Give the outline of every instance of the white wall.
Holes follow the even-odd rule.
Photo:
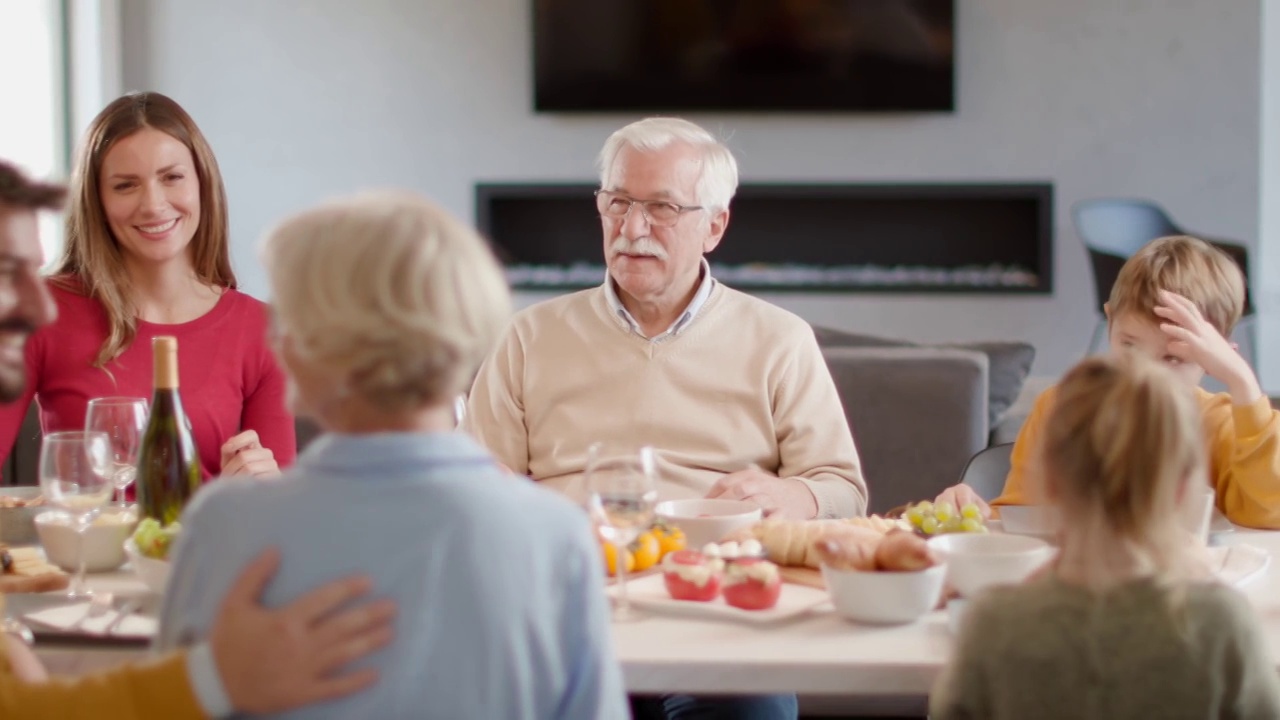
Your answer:
[[[955,114],[829,117],[722,115],[690,117],[730,135],[747,181],[975,181],[1052,179],[1056,187],[1056,292],[1048,297],[771,296],[816,323],[921,340],[1020,338],[1038,346],[1037,373],[1057,373],[1079,358],[1094,321],[1092,280],[1067,214],[1072,202],[1091,195],[1147,195],[1164,204],[1186,227],[1252,243],[1259,225],[1260,0],[958,0],[958,110]],[[532,113],[530,0],[123,0],[124,89],[155,89],[172,95],[192,112],[217,151],[230,193],[236,265],[247,291],[266,294],[254,247],[271,222],[326,196],[370,185],[403,185],[426,192],[469,219],[475,181],[591,181],[594,154],[607,134],[633,116],[556,117]]]

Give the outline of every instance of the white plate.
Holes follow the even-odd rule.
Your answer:
[[[1219,546],[1208,548],[1211,567],[1215,575],[1223,582],[1233,586],[1240,587],[1264,572],[1271,561],[1270,553],[1254,546],[1245,544]]]
[[[1000,518],[989,522],[989,527],[999,527],[1003,531],[1008,533],[1041,537],[1052,537],[1056,531],[1058,519],[1054,510],[1046,506],[1002,506],[998,508]],[[1219,536],[1234,532],[1235,526],[1215,507],[1209,526],[1209,539],[1212,544]]]
[[[1005,533],[1046,537],[1052,536],[1056,533],[1059,521],[1055,510],[1047,506],[1026,505],[1028,506],[1002,506],[998,508],[1000,527]]]
[[[778,602],[773,608],[766,610],[746,610],[730,606],[720,597],[708,602],[677,600],[672,598],[666,589],[662,574],[658,573],[630,580],[626,584],[628,600],[635,606],[659,612],[709,618],[718,618],[756,623],[768,623],[797,618],[824,604],[830,609],[830,600],[827,591],[784,582]],[[616,597],[617,589],[616,585],[609,587],[610,594]]]

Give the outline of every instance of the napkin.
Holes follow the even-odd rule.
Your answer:
[[[1208,548],[1210,566],[1215,575],[1224,583],[1237,587],[1253,579],[1264,571],[1270,562],[1270,553],[1260,548],[1246,544],[1234,544],[1226,546],[1217,546]]]
[[[117,620],[119,613],[115,608],[95,618],[86,618],[91,603],[85,602],[75,604],[49,608],[25,614],[23,618],[49,628],[62,631],[97,636],[107,636],[106,628]],[[158,629],[158,622],[155,618],[131,613],[120,622],[110,633],[110,637],[149,639],[155,636]]]

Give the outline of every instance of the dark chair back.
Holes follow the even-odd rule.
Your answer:
[[[1077,233],[1089,254],[1095,283],[1096,303],[1100,313],[1108,298],[1122,264],[1147,243],[1159,237],[1174,235],[1192,235],[1202,239],[1228,254],[1239,266],[1246,280],[1245,317],[1253,316],[1254,310],[1248,279],[1249,275],[1248,249],[1241,244],[1211,238],[1184,230],[1157,204],[1146,199],[1105,198],[1080,201],[1073,206],[1072,214]]]
[[[1014,443],[1007,443],[989,447],[980,451],[970,459],[961,476],[961,482],[969,486],[986,501],[990,501],[1002,494],[1011,466],[1011,454]]]

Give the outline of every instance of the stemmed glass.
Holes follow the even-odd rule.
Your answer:
[[[106,397],[89,400],[85,428],[86,432],[102,432],[108,436],[111,450],[111,477],[115,493],[113,500],[118,504],[125,505],[125,491],[135,481],[140,447],[148,416],[148,403],[146,399],[133,397]]]
[[[585,474],[589,511],[601,535],[615,547],[615,565],[618,582],[618,594],[613,616],[615,621],[631,621],[641,616],[629,603],[626,593],[626,570],[625,555],[627,548],[653,520],[657,498],[655,483],[655,460],[653,447],[645,446],[630,451],[608,448],[599,442],[589,448]]]
[[[45,497],[53,506],[65,511],[70,517],[79,537],[78,568],[75,580],[67,594],[68,599],[77,600],[89,598],[93,595],[84,586],[85,561],[84,554],[85,532],[110,498],[113,488],[111,473],[111,446],[108,436],[101,432],[70,431],[50,433],[42,441],[39,469],[40,486]]]

